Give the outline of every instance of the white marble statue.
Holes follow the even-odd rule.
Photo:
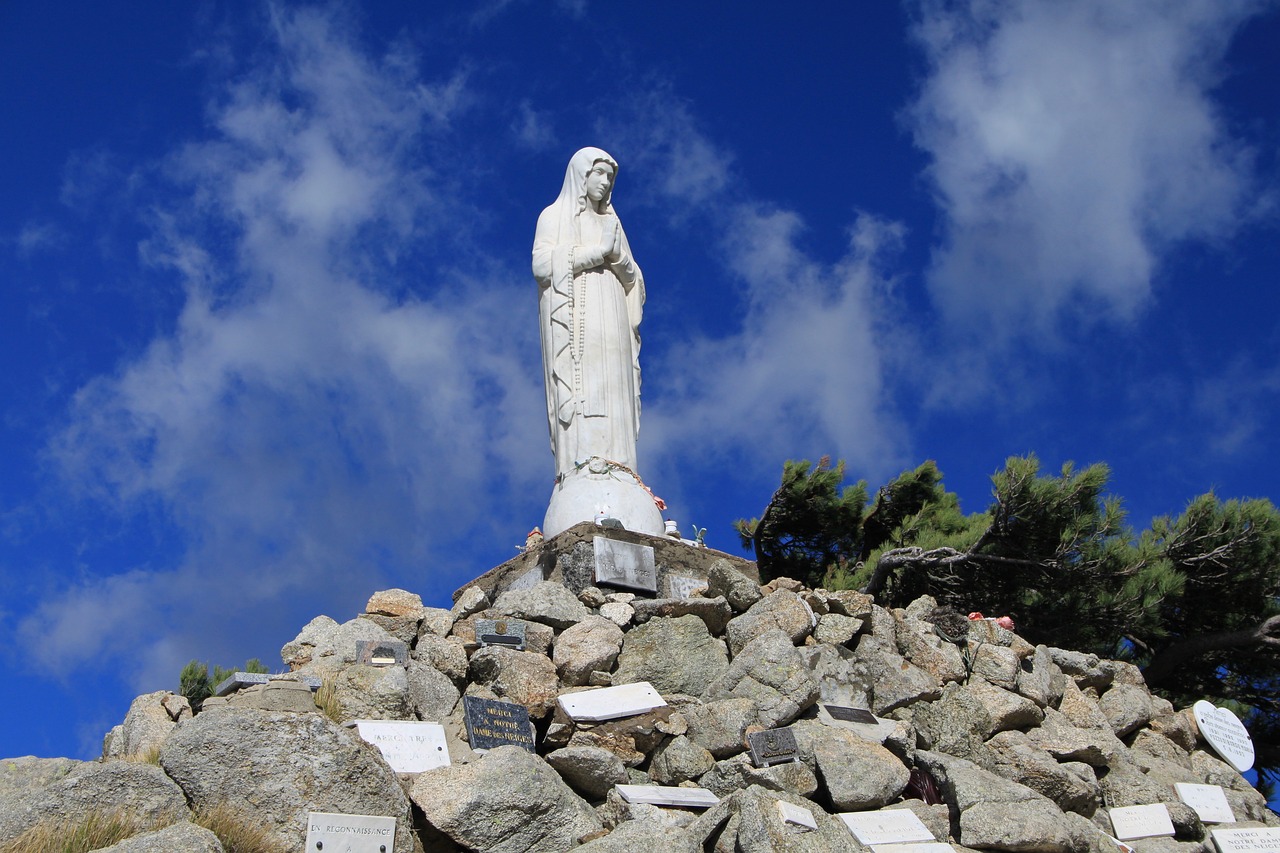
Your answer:
[[[644,279],[631,254],[627,239],[611,202],[618,164],[605,151],[587,147],[575,153],[569,163],[560,195],[538,218],[532,257],[533,273],[539,287],[539,315],[549,431],[555,460],[557,489],[544,527],[548,536],[579,520],[590,520],[602,512],[622,519],[628,530],[653,527],[650,510],[661,533],[661,516],[653,506],[644,510],[645,520],[623,518],[631,501],[613,491],[577,486],[572,501],[560,495],[575,477],[592,475],[636,486],[653,502],[636,475],[636,450],[640,409],[639,328],[645,296]]]

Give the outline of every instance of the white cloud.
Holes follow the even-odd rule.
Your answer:
[[[929,75],[907,118],[917,142],[933,159],[929,174],[944,215],[945,244],[935,255],[929,284],[948,322],[971,329],[975,336],[1043,335],[1065,317],[1131,318],[1148,302],[1164,250],[1179,240],[1215,240],[1233,233],[1251,196],[1249,152],[1231,137],[1210,96],[1220,74],[1222,55],[1235,29],[1265,4],[1258,2],[1135,0],[1119,3],[1108,0],[971,0],[959,3],[919,2],[917,35],[930,63]]]
[[[526,279],[499,273],[493,283],[453,275],[405,288],[397,257],[435,239],[465,244],[466,237],[440,230],[447,206],[456,230],[465,211],[431,165],[453,154],[423,138],[467,99],[459,76],[436,86],[416,79],[402,55],[377,59],[362,54],[326,14],[314,10],[275,15],[276,53],[230,82],[211,111],[212,138],[187,145],[166,165],[166,177],[182,190],[151,212],[152,236],[139,247],[142,261],[179,281],[186,299],[172,331],[155,339],[139,356],[82,387],[48,453],[69,486],[127,516],[149,506],[177,528],[185,551],[171,567],[140,566],[66,582],[18,625],[42,663],[58,662],[61,671],[127,653],[136,687],[167,683],[194,654],[226,663],[248,636],[279,642],[279,616],[336,601],[357,601],[409,566],[424,566],[415,588],[432,593],[431,556],[486,524],[484,508],[495,481],[508,485],[507,510],[543,500],[548,454],[537,432],[510,426],[542,422],[541,382],[525,355],[537,351],[536,330],[508,309]]]

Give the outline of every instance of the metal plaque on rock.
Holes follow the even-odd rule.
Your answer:
[[[394,848],[396,818],[389,817],[316,812],[309,812],[307,820],[308,828],[304,850],[312,852],[319,851],[326,853],[390,853]]]
[[[486,645],[499,645],[509,647],[519,651],[524,651],[526,643],[526,623],[516,619],[477,619],[475,625],[477,642]]]
[[[375,666],[390,666],[395,665],[408,666],[408,647],[405,642],[397,640],[357,640],[356,645],[356,663]]]
[[[641,545],[616,540],[597,535],[593,540],[596,583],[642,591],[657,594],[657,577],[654,550],[651,546]]]
[[[752,762],[757,767],[765,767],[775,764],[799,759],[798,747],[792,729],[783,727],[748,734],[748,744]]]
[[[464,719],[470,745],[473,750],[479,751],[491,749],[504,745],[513,744],[535,753],[534,731],[527,708],[515,703],[491,700],[472,696],[463,696]]]
[[[835,720],[873,725],[877,725],[877,718],[869,710],[835,705],[823,705],[828,714]]]
[[[444,727],[436,723],[374,720],[356,720],[356,727],[361,738],[377,747],[390,767],[397,773],[417,773],[451,764]]]

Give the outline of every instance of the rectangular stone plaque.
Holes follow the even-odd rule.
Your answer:
[[[1280,828],[1268,827],[1269,828],[1211,829],[1210,834],[1219,853],[1274,853],[1280,849]]]
[[[891,809],[875,811],[847,813],[841,813],[837,815],[846,825],[853,835],[864,845],[890,844],[912,842],[930,842],[936,840],[930,831],[910,809]]]
[[[1156,804],[1114,808],[1108,811],[1116,837],[1122,841],[1148,837],[1173,836],[1175,832],[1165,804]]]
[[[1219,786],[1187,783],[1175,783],[1175,788],[1180,799],[1194,810],[1204,823],[1235,823],[1236,819],[1227,800],[1224,790]]]
[[[357,640],[356,645],[356,663],[375,666],[408,665],[408,647],[405,642],[397,640]]]
[[[865,709],[831,705],[822,705],[827,713],[835,720],[873,725],[877,725],[877,718],[869,710]]]
[[[948,843],[936,842],[929,842],[871,845],[872,853],[954,853],[955,849]]]
[[[593,540],[596,583],[657,594],[657,575],[653,547],[634,544],[596,535]]]
[[[758,768],[799,759],[798,747],[793,733],[790,728],[785,727],[748,734],[748,744],[752,762]]]
[[[574,720],[594,722],[642,714],[668,704],[649,682],[638,682],[561,695],[557,700],[561,708]]]
[[[356,727],[362,739],[378,747],[390,767],[397,773],[419,773],[427,770],[451,765],[444,728],[437,723],[375,720],[356,720]]]
[[[666,579],[670,598],[679,599],[689,599],[694,591],[707,586],[707,580],[681,575],[668,575]]]
[[[523,621],[516,619],[477,619],[475,624],[476,638],[478,642],[484,645],[502,645],[521,651],[525,650],[526,640],[526,625]]]
[[[304,850],[311,851],[321,850],[339,853],[378,853],[392,850],[394,846],[396,818],[389,817],[316,812],[309,812],[307,820],[308,828]]]
[[[535,735],[528,711],[524,706],[515,703],[491,700],[470,696],[463,696],[464,718],[470,746],[474,751],[482,751],[509,744],[520,746],[535,753]]]
[[[809,809],[791,803],[783,800],[778,800],[777,805],[781,819],[785,824],[799,827],[805,830],[817,830],[817,825],[812,813]]]
[[[709,790],[698,788],[617,784],[615,786],[621,796],[629,803],[692,808],[706,808],[716,805],[720,799]]]

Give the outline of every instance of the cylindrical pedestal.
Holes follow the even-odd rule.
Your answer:
[[[651,494],[629,473],[596,459],[589,464],[567,475],[554,487],[542,528],[544,535],[549,538],[582,521],[593,521],[602,511],[607,517],[619,519],[626,530],[659,536],[664,534],[663,520]]]

